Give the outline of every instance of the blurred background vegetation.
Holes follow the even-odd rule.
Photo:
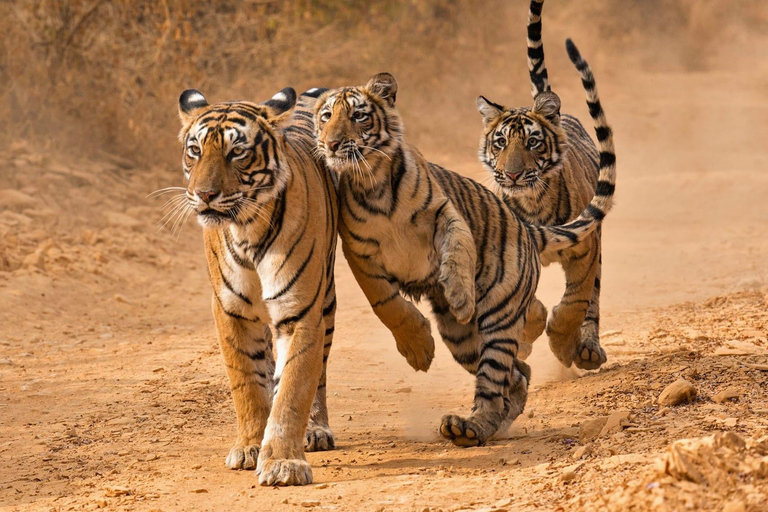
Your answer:
[[[201,89],[211,101],[246,99],[261,101],[288,84],[300,91],[312,87],[364,83],[371,74],[392,71],[401,83],[400,102],[412,140],[440,149],[477,138],[480,126],[473,99],[480,93],[507,104],[529,104],[525,57],[526,0],[377,0],[220,0],[0,0],[0,114],[4,141],[25,139],[49,152],[64,151],[89,156],[107,153],[138,164],[175,165],[178,157],[176,108],[179,92],[190,87]],[[580,86],[562,50],[564,37],[573,36],[600,76],[633,72],[699,72],[725,67],[739,51],[764,55],[768,10],[762,0],[548,0],[544,12],[544,39],[553,85]]]

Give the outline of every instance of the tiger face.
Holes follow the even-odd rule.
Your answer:
[[[289,170],[283,163],[283,139],[281,126],[290,120],[297,96],[292,88],[285,88],[265,103],[258,104],[242,101],[209,105],[204,96],[197,90],[185,90],[180,97],[179,107],[182,129],[179,137],[183,146],[182,165],[187,182],[186,197],[189,207],[197,213],[198,223],[203,227],[220,227],[231,223],[244,224],[256,218],[262,205],[277,196],[285,189]]]
[[[479,151],[480,160],[506,194],[515,195],[524,195],[533,191],[546,175],[558,169],[561,164],[566,142],[565,134],[560,125],[560,100],[554,93],[547,92],[537,95],[532,108],[507,109],[480,96],[477,100],[477,107],[483,117],[484,129]]]
[[[365,86],[351,87],[329,91],[319,98],[316,107],[315,123],[318,152],[323,156],[330,167],[340,173],[351,172],[356,178],[363,178],[374,164],[369,161],[381,158],[388,158],[401,143],[402,133],[400,118],[393,109],[397,92],[397,83],[392,75],[384,72],[371,78]]]

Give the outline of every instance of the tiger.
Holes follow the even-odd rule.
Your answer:
[[[476,105],[484,120],[479,150],[479,161],[491,174],[500,191],[503,201],[521,218],[528,222],[547,225],[563,224],[576,218],[591,199],[598,183],[602,156],[580,122],[574,117],[560,113],[560,98],[551,91],[541,38],[541,14],[544,0],[531,0],[527,29],[528,65],[534,101],[534,108],[507,108],[480,96]],[[559,261],[565,273],[566,289],[561,300],[547,321],[546,308],[536,299],[536,313],[531,320],[541,326],[545,324],[551,350],[565,367],[575,366],[587,370],[597,369],[608,360],[599,340],[599,305],[601,281],[601,229],[599,225],[594,233],[574,248],[553,253],[541,259],[544,266]],[[587,67],[582,70],[591,116],[597,120],[602,114],[591,72]],[[542,112],[535,106],[541,103],[554,105],[552,111]],[[598,139],[607,137],[604,125],[597,128]]]
[[[303,452],[333,449],[336,443],[329,425],[326,401],[326,366],[334,335],[336,306],[334,271],[338,215],[337,177],[314,157],[313,104],[317,97],[307,93],[298,99],[293,88],[285,88],[263,103],[240,101],[209,104],[203,94],[191,88],[179,96],[183,171],[187,183],[185,194],[187,203],[202,228],[208,272],[213,291],[212,307],[219,344],[226,368],[237,417],[237,437],[224,462],[231,469],[256,469],[261,485],[302,485],[312,483],[312,472]]]
[[[526,318],[530,313],[541,270],[540,259],[581,244],[600,224],[611,206],[616,180],[611,137],[600,139],[604,158],[594,198],[577,219],[560,226],[540,226],[523,221],[490,190],[473,180],[427,161],[418,150],[404,139],[402,119],[395,107],[398,84],[390,73],[379,73],[362,86],[330,90],[319,97],[314,109],[318,153],[324,157],[327,165],[339,174],[340,215],[339,228],[343,253],[354,276],[379,320],[401,339],[404,326],[412,332],[407,339],[425,354],[431,340],[428,321],[408,300],[428,299],[440,334],[455,360],[476,378],[473,409],[469,418],[449,413],[440,420],[440,434],[457,446],[477,446],[485,443],[496,432],[509,426],[525,407],[531,370],[517,355],[521,341],[532,337]],[[537,110],[555,115],[558,105],[543,95],[536,104]]]

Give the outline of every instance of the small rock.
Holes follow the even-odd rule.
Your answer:
[[[726,418],[723,422],[724,426],[731,428],[736,426],[738,423],[738,418]]]
[[[583,465],[583,463],[578,463],[573,465],[565,467],[561,472],[558,478],[559,481],[563,482],[567,482],[576,479],[576,473]]]
[[[315,486],[315,489],[324,489],[328,488],[328,484],[326,483],[322,483]]]
[[[206,489],[204,488],[196,488],[198,489],[193,489],[189,492],[196,493],[206,493],[210,492]]]
[[[587,445],[579,446],[574,449],[572,453],[572,458],[575,460],[579,460],[591,454],[592,450],[592,446],[588,444]]]
[[[105,494],[106,497],[115,497],[126,496],[131,494],[131,490],[129,488],[120,486],[106,487]]]
[[[723,507],[723,512],[746,512],[746,506],[743,501],[736,500],[734,501],[730,501],[726,503]]]
[[[722,403],[726,401],[739,398],[740,394],[739,390],[735,388],[728,388],[719,392],[712,397],[712,400],[717,403]]]
[[[600,438],[612,433],[620,431],[624,423],[628,422],[630,416],[630,412],[625,410],[620,411],[616,411],[609,416],[599,434]]]
[[[597,437],[606,423],[608,417],[600,417],[593,419],[583,421],[579,428],[579,436],[582,442],[591,440]]]
[[[7,358],[0,358],[0,365],[13,365],[13,363],[11,359]]]
[[[403,387],[405,388],[400,388],[395,390],[394,392],[400,394],[404,394],[413,392],[411,387]]]
[[[693,384],[684,379],[678,379],[663,390],[658,399],[658,404],[662,405],[673,406],[686,402],[691,403],[696,397],[697,391]]]
[[[315,507],[320,505],[320,501],[316,500],[305,500],[300,503],[301,506],[304,507],[308,508]]]

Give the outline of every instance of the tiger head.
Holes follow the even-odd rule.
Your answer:
[[[495,180],[506,194],[515,195],[525,195],[535,190],[538,183],[548,174],[559,170],[567,145],[566,135],[560,123],[560,101],[557,95],[551,92],[542,92],[536,96],[533,107],[512,109],[496,104],[481,96],[477,100],[477,107],[483,118],[484,128],[479,150],[480,161],[492,174]]]
[[[315,124],[318,153],[324,157],[328,166],[340,173],[349,172],[353,178],[363,181],[372,177],[370,171],[381,158],[391,159],[392,155],[402,143],[402,123],[398,113],[394,108],[397,92],[397,82],[390,73],[380,73],[371,78],[366,85],[358,87],[348,87],[328,91],[317,99],[315,114]]]
[[[179,137],[183,147],[183,170],[187,180],[186,199],[190,208],[196,212],[199,224],[204,227],[219,227],[231,223],[238,224],[248,222],[256,216],[261,206],[280,195],[286,187],[289,170],[284,160],[282,127],[291,121],[297,95],[292,88],[285,88],[263,104],[242,101],[210,104],[198,90],[185,90],[179,98],[179,111],[182,127]]]

